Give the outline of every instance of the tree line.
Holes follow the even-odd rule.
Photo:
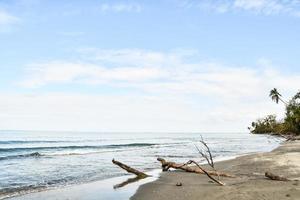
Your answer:
[[[252,132],[250,133],[259,134],[263,134],[267,133],[272,134],[281,134],[296,135],[300,135],[300,91],[294,95],[291,99],[287,101],[283,99],[281,94],[280,94],[276,88],[275,88],[270,91],[269,95],[272,100],[277,104],[282,103],[285,107],[285,115],[283,119],[277,120],[277,119],[276,115],[269,115],[263,118],[259,119],[254,122],[252,122],[250,127],[247,128]]]

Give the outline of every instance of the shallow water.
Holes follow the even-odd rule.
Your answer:
[[[81,183],[85,183],[124,175],[125,173],[111,163],[112,158],[121,161],[139,169],[146,171],[161,167],[155,158],[161,157],[178,162],[182,162],[191,159],[202,161],[194,145],[200,146],[199,141],[200,137],[200,133],[96,133],[52,132],[5,131],[0,131],[0,196],[12,194],[18,191],[28,191],[58,187]],[[215,159],[222,159],[247,153],[268,151],[278,146],[280,140],[275,139],[262,135],[252,135],[245,133],[202,133],[203,138],[207,142],[211,149]]]
[[[128,184],[126,186],[119,188],[115,188],[116,185],[124,182],[131,178],[135,177],[132,175],[126,175],[88,183],[72,186],[62,187],[64,188],[50,189],[50,190],[26,194],[20,196],[20,194],[15,197],[9,199],[16,200],[54,200],[52,199],[61,200],[70,200],[68,199],[77,200],[128,200],[138,190],[139,186],[155,180],[158,178],[161,171],[160,168],[156,170],[147,171],[146,173],[150,175],[150,177]]]

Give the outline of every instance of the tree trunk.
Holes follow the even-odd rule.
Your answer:
[[[201,174],[205,174],[205,172],[201,169],[198,167],[191,167],[187,165],[189,164],[180,164],[173,162],[167,162],[165,159],[161,158],[157,158],[158,161],[161,162],[163,171],[167,171],[171,168],[176,169],[180,169],[185,171],[188,172]],[[210,175],[217,176],[230,177],[234,177],[236,176],[232,175],[226,173],[214,171],[205,171]]]
[[[146,174],[127,165],[113,159],[112,161],[113,163],[114,164],[125,170],[129,173],[133,173],[134,174],[139,178],[141,179],[144,178],[148,177],[149,175]]]

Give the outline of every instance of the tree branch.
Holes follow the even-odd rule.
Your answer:
[[[123,169],[129,173],[131,173],[135,174],[138,178],[142,179],[143,178],[149,177],[150,176],[140,171],[130,167],[130,166],[127,165],[113,159],[112,161],[113,163],[114,164],[118,166]]]
[[[226,184],[218,180],[211,176],[209,172],[204,169],[196,162],[192,160],[191,160],[186,163],[191,164],[193,163],[201,170],[212,180],[218,184],[222,186],[223,186]]]
[[[168,171],[170,168],[183,170],[187,172],[193,173],[204,174],[205,172],[201,169],[196,167],[192,167],[188,166],[188,163],[180,164],[173,162],[169,162],[162,158],[157,158],[158,161],[161,162],[163,172],[164,171]],[[227,173],[212,171],[205,171],[208,173],[213,176],[217,176],[230,177],[236,177],[233,175],[227,174]]]

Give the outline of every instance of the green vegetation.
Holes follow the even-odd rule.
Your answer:
[[[281,120],[277,120],[275,115],[269,115],[265,118],[259,119],[255,122],[252,122],[251,127],[248,128],[250,129],[251,133],[258,134],[263,134],[267,133],[274,134],[287,134],[300,135],[300,92],[297,93],[292,99],[287,102],[282,99],[282,95],[278,92],[276,88],[275,88],[270,91],[269,97],[270,96],[272,100],[278,104],[280,100],[285,106],[286,110],[284,119]]]
[[[269,96],[270,96],[272,100],[278,104],[279,100],[285,104],[286,106],[287,103],[283,100],[282,100],[281,96],[282,96],[277,90],[276,88],[275,88],[271,90]]]

